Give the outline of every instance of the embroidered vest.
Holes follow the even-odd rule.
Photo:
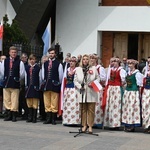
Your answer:
[[[150,77],[148,76],[143,80],[145,80],[144,83],[144,88],[146,89],[150,89]]]
[[[43,80],[45,80],[44,91],[51,91],[59,93],[60,91],[60,87],[61,83],[59,81],[59,74],[58,70],[60,62],[59,62],[55,59],[52,63],[52,67],[49,69],[48,70],[49,61],[46,61],[44,64],[44,75],[45,79]]]
[[[18,57],[14,59],[11,70],[10,67],[10,58],[7,58],[4,62],[4,71],[5,69],[4,74],[4,81],[3,85],[4,83],[4,88],[15,88],[19,89],[20,87],[20,60]]]
[[[108,85],[117,86],[121,86],[121,79],[120,74],[120,70],[111,70],[110,74],[110,78],[108,82]]]
[[[139,89],[136,83],[136,76],[135,78],[136,73],[129,75],[127,75],[126,79],[127,85],[126,90],[129,91],[138,91]]]

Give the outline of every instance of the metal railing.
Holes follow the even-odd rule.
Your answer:
[[[18,51],[18,53],[19,57],[22,53],[27,53],[28,57],[30,54],[34,54],[38,57],[37,58],[39,62],[43,54],[43,46],[39,45],[32,45],[28,43],[19,43],[7,42],[3,42],[3,50],[2,54],[8,56],[9,54],[9,49],[12,45],[13,46],[17,47]]]

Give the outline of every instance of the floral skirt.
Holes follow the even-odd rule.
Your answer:
[[[101,107],[102,103],[102,101],[103,91],[100,91],[99,95],[98,93],[98,102],[96,102],[95,111],[95,117],[94,122],[94,126],[102,126],[103,124],[103,119],[104,115],[103,117],[103,111]]]
[[[63,111],[63,113],[62,118],[63,116],[63,122],[61,122],[65,125],[69,125],[80,124],[80,116],[79,103],[77,99],[77,96],[75,88],[65,88],[64,93]]]
[[[121,125],[121,102],[122,94],[121,87],[119,86],[111,86],[109,85],[107,92],[106,104],[104,116],[104,126],[109,127],[120,127]]]
[[[139,91],[129,91],[125,90],[123,97],[122,108],[122,123],[126,126],[132,126],[136,127],[137,126],[141,126],[141,106],[140,102]]]
[[[143,90],[142,99],[142,117],[143,121],[141,122],[143,122],[143,126],[144,128],[148,128],[150,125],[150,89],[145,89]]]

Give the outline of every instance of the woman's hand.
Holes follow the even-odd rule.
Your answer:
[[[89,88],[93,88],[90,82],[88,85]]]
[[[85,90],[85,88],[83,86],[80,90],[80,94],[84,92]]]

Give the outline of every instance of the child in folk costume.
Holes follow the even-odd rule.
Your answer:
[[[150,62],[147,62],[144,81],[143,89],[144,87],[142,94],[142,118],[143,120],[142,119],[143,126],[145,129],[144,133],[145,132],[146,133],[150,133]]]
[[[64,93],[63,111],[63,122],[61,122],[65,125],[71,125],[80,124],[79,107],[79,102],[77,98],[76,89],[75,90],[73,79],[74,81],[74,75],[75,73],[77,60],[76,57],[73,56],[70,60],[70,66],[67,70],[67,72],[64,72],[67,74],[66,79],[66,83]]]
[[[29,57],[29,65],[26,66],[25,71],[26,69],[25,76],[25,82],[26,92],[25,96],[26,98],[27,104],[29,111],[28,118],[27,122],[31,122],[36,123],[37,116],[38,102],[40,97],[39,93],[40,79],[40,68],[36,62],[36,56],[32,54]]]
[[[103,94],[103,90],[101,90],[98,94],[98,102],[96,102],[95,111],[95,117],[94,124],[100,126],[102,126],[103,122],[103,111],[101,107]],[[98,64],[98,56],[95,54],[91,54],[93,55],[90,55],[91,64],[94,66],[96,66],[100,79],[100,84],[103,86],[105,82],[106,78],[106,73],[104,67],[102,67],[102,66]]]
[[[136,127],[141,126],[141,114],[140,97],[140,87],[144,86],[143,85],[143,76],[136,67],[138,63],[139,62],[133,59],[130,59],[128,60],[127,61],[129,69],[129,71],[127,75],[126,80],[127,85],[123,96],[122,111],[122,122],[125,126],[125,131],[130,132],[134,132],[135,128]]]
[[[104,117],[104,126],[106,126],[112,129],[119,129],[117,128],[121,126],[121,110],[122,92],[122,87],[125,83],[126,71],[120,66],[120,62],[121,63],[119,58],[113,58],[113,67],[110,68],[110,72],[108,69],[108,84],[106,85],[108,89],[107,88],[106,105]]]

